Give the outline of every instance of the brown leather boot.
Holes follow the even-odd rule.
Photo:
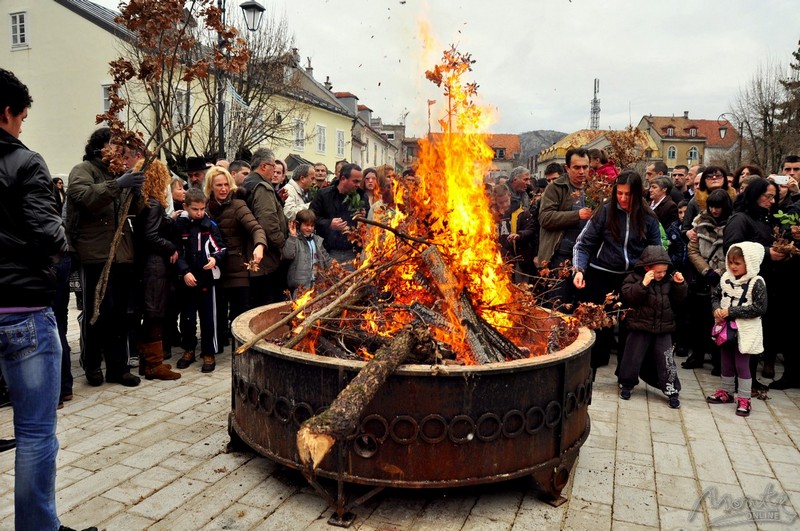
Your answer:
[[[140,352],[144,359],[145,368],[144,373],[146,379],[151,380],[155,379],[160,380],[175,380],[181,378],[181,374],[170,370],[170,366],[163,363],[163,352],[162,341],[143,344]]]

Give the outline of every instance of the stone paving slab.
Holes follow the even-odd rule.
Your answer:
[[[388,489],[354,510],[358,517],[351,528],[359,531],[602,529],[800,529],[800,390],[771,391],[769,401],[754,401],[751,418],[736,417],[732,405],[708,405],[703,399],[719,382],[705,370],[679,370],[683,386],[681,410],[669,410],[663,396],[653,388],[638,386],[629,401],[618,400],[613,364],[598,371],[590,413],[593,426],[564,492],[569,501],[557,508],[540,501],[537,489],[525,479],[480,487],[429,491]],[[72,362],[75,379],[74,399],[59,411],[58,508],[64,524],[78,528],[96,524],[102,529],[218,530],[326,530],[331,510],[299,474],[252,453],[227,453],[227,416],[230,406],[230,356],[221,355],[215,373],[201,374],[197,363],[182,372],[183,379],[171,382],[144,381],[137,389],[113,385],[89,387],[77,362]],[[0,453],[0,529],[13,529],[14,451]],[[13,432],[11,408],[0,409],[0,438]],[[71,323],[69,337],[74,353],[78,347],[78,329]]]

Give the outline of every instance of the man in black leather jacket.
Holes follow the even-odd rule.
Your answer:
[[[61,345],[52,306],[55,292],[55,275],[53,266],[67,250],[65,234],[51,189],[51,177],[42,156],[28,149],[18,138],[32,101],[27,88],[9,71],[0,68],[0,212],[0,368],[8,384],[14,416],[14,427],[17,444],[15,466],[15,529],[57,529],[61,526],[56,512],[55,493],[56,461],[58,446],[56,435],[56,411],[60,389]]]

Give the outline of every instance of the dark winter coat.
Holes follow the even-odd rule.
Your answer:
[[[539,262],[549,262],[561,243],[565,229],[579,229],[581,221],[579,215],[579,211],[572,209],[576,199],[572,196],[568,175],[564,175],[554,180],[546,187],[539,204],[539,217],[540,231],[538,253]]]
[[[626,319],[627,329],[656,334],[673,333],[676,328],[674,311],[686,297],[688,291],[687,282],[676,283],[672,277],[672,264],[666,251],[661,245],[652,245],[645,249],[633,272],[628,275],[623,283],[622,290],[622,299],[632,308]],[[644,286],[642,282],[646,273],[645,266],[653,266],[658,264],[666,264],[670,266],[666,276],[660,281],[652,280],[648,286]]]
[[[88,264],[105,263],[111,247],[111,243],[118,223],[121,206],[131,189],[120,189],[114,177],[100,159],[96,158],[76,165],[70,172],[67,194],[67,212],[66,217],[67,233],[71,247],[75,250],[81,263]],[[134,263],[133,238],[130,222],[126,222],[114,258],[114,263]],[[137,209],[134,201],[130,211],[135,214]]]
[[[176,269],[181,278],[190,272],[195,276],[198,286],[202,287],[212,285],[215,280],[213,271],[203,269],[212,255],[215,259],[219,270],[224,266],[223,261],[226,256],[226,249],[224,239],[217,225],[206,214],[201,220],[194,220],[189,217],[188,213],[184,212],[176,220],[174,224],[174,238],[180,243],[178,247],[179,257],[176,263]]]
[[[736,212],[729,219],[725,227],[723,235],[723,249],[726,254],[732,244],[743,242],[755,242],[765,247],[764,261],[762,264],[762,273],[766,264],[771,262],[770,257],[769,249],[774,242],[772,219],[768,210],[764,209],[758,209],[758,211],[754,216],[747,212]]]
[[[0,308],[52,306],[55,292],[55,275],[51,267],[67,250],[65,234],[60,214],[56,209],[49,172],[43,158],[4,130],[0,128],[0,287]]]
[[[653,211],[661,224],[665,229],[678,219],[678,209],[677,205],[668,194],[653,210]]]
[[[655,216],[646,212],[644,216],[645,229],[643,239],[631,231],[631,222],[630,215],[617,205],[612,213],[612,204],[605,204],[589,221],[577,239],[573,255],[573,264],[577,271],[583,271],[590,266],[605,271],[616,273],[623,273],[631,271],[640,258],[645,248],[650,245],[662,245],[660,223]],[[608,227],[607,219],[612,215],[617,216],[620,229],[619,240],[615,239]]]
[[[244,287],[249,286],[249,275],[245,263],[252,259],[252,252],[258,244],[267,249],[267,240],[264,230],[255,218],[245,202],[239,199],[230,199],[221,204],[212,198],[207,202],[207,213],[217,224],[224,238],[227,250],[227,258],[222,267],[222,286],[227,288]]]
[[[340,218],[347,222],[349,226],[354,226],[353,213],[346,202],[347,196],[340,193],[336,182],[320,190],[311,203],[310,208],[316,215],[316,233],[322,238],[327,251],[351,251],[355,247],[341,231],[331,230],[331,221],[335,218]],[[368,208],[368,201],[364,190],[356,189],[366,210]]]
[[[165,213],[165,209],[158,201],[151,199],[147,205],[138,213],[134,221],[134,238],[136,257],[137,272],[142,284],[140,292],[140,303],[145,316],[152,317],[163,317],[166,313],[167,299],[169,292],[170,284],[169,273],[171,269],[170,258],[177,250],[177,246],[172,240],[172,221]]]
[[[274,187],[257,173],[253,172],[245,180],[243,185],[246,195],[246,202],[249,209],[264,231],[267,239],[267,247],[260,268],[254,272],[250,271],[250,276],[259,276],[276,271],[280,265],[282,249],[288,236],[288,221],[283,211],[283,207]]]

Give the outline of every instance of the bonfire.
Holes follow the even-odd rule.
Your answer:
[[[420,141],[420,155],[415,177],[398,180],[394,185],[395,208],[392,215],[373,222],[358,217],[359,227],[349,235],[363,250],[353,273],[338,265],[317,275],[317,286],[294,301],[294,311],[273,328],[289,324],[292,331],[277,342],[302,351],[343,358],[368,359],[408,326],[426,326],[437,344],[436,363],[482,364],[544,355],[573,341],[577,334],[578,320],[553,315],[539,307],[532,285],[513,285],[510,265],[504,264],[496,236],[495,222],[483,185],[483,177],[491,168],[493,151],[485,142],[489,114],[474,102],[478,86],[463,79],[475,61],[453,47],[445,51],[441,63],[426,73],[426,77],[442,89],[448,103],[446,116],[439,121],[444,134]]]

